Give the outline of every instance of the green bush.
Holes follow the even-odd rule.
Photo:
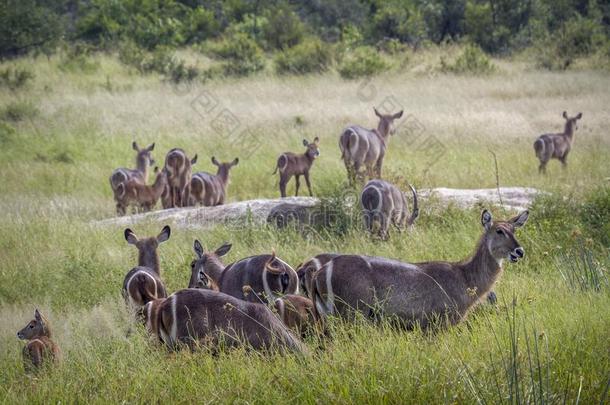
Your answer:
[[[453,63],[447,62],[446,58],[441,58],[441,65],[440,69],[445,72],[450,72],[460,74],[475,74],[479,75],[492,73],[496,71],[496,67],[485,53],[478,47],[474,45],[468,45]]]
[[[16,122],[21,121],[25,119],[30,119],[36,116],[39,112],[38,108],[29,101],[14,101],[9,103],[0,110],[0,119]]]
[[[597,242],[608,248],[610,247],[610,186],[606,185],[596,189],[587,196],[580,210],[580,219],[584,226],[584,232]]]
[[[298,74],[302,74],[327,71],[332,62],[332,51],[329,45],[324,43],[318,39],[311,39],[276,55],[275,60],[276,71],[281,74],[291,73]]]
[[[389,69],[390,65],[374,48],[366,46],[356,48],[353,52],[348,52],[343,58],[338,69],[340,76],[347,79],[352,79],[362,77],[375,75]]]
[[[9,67],[4,69],[0,70],[0,86],[8,88],[13,91],[14,91],[23,87],[30,81],[34,78],[34,74],[29,70],[25,68],[13,68]]]
[[[264,61],[263,52],[256,42],[243,33],[237,33],[217,43],[210,45],[207,50],[215,56],[224,59],[223,70],[228,75],[245,76],[264,69]]]
[[[296,45],[301,42],[304,36],[305,29],[303,24],[297,15],[287,6],[282,6],[278,8],[275,7],[265,13],[266,21],[262,28],[262,33],[268,48],[273,49],[285,50]]]
[[[92,58],[93,49],[91,46],[84,43],[77,43],[67,47],[62,55],[59,62],[58,68],[65,72],[72,72],[93,73],[98,70],[100,63]]]

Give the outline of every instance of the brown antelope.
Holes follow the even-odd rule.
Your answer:
[[[315,324],[313,304],[310,299],[299,295],[289,294],[278,298],[275,300],[274,305],[280,318],[287,327],[295,331],[301,336],[305,336],[311,331]]]
[[[196,163],[197,159],[197,154],[190,161],[183,149],[175,148],[169,151],[166,156],[164,169],[167,173],[167,178],[168,186],[162,198],[163,209],[168,208],[183,207],[188,205],[190,198],[190,183],[192,175],[192,165]]]
[[[60,360],[61,354],[59,347],[53,342],[51,329],[48,320],[36,308],[34,318],[26,326],[17,333],[17,338],[29,341],[23,349],[23,360],[26,371],[32,371],[42,366],[46,362],[50,360],[55,363]]]
[[[313,196],[309,175],[309,172],[316,158],[320,155],[319,142],[319,138],[315,137],[313,142],[309,142],[303,138],[303,145],[308,149],[302,154],[297,154],[290,152],[286,152],[280,155],[277,161],[275,171],[271,174],[275,175],[279,169],[280,175],[280,180],[279,185],[281,197],[286,197],[286,186],[290,179],[295,175],[295,183],[296,187],[295,196],[298,196],[300,184],[300,175],[304,176],[310,196]]]
[[[355,310],[369,317],[375,318],[381,315],[387,315],[409,328],[418,324],[425,329],[439,320],[455,325],[466,316],[469,310],[488,294],[503,271],[502,262],[507,258],[514,263],[524,256],[524,250],[516,239],[514,233],[516,229],[523,226],[528,218],[528,210],[505,222],[493,222],[489,211],[484,210],[480,219],[484,230],[473,255],[458,263],[440,262],[406,263],[384,258],[355,255],[344,255],[334,258],[313,275],[309,291],[317,316],[325,317],[335,313],[345,317]]]
[[[149,211],[154,207],[166,188],[167,184],[167,174],[165,170],[160,170],[156,166],[154,170],[156,177],[155,182],[149,186],[133,178],[124,183],[118,184],[117,191],[119,198],[117,201],[117,206],[123,206],[122,211],[125,212],[126,207],[131,204],[135,204],[141,211],[145,212]]]
[[[167,293],[161,278],[158,252],[157,251],[159,244],[168,240],[171,232],[170,227],[166,225],[162,230],[158,236],[140,239],[136,235],[131,229],[127,228],[124,232],[125,238],[129,244],[135,245],[138,250],[138,266],[131,269],[125,276],[122,291],[124,297],[127,303],[136,308],[144,305],[148,302],[155,299],[167,297]]]
[[[218,167],[216,175],[205,172],[198,172],[193,175],[191,181],[191,205],[200,204],[204,206],[215,206],[224,204],[226,199],[227,187],[229,183],[229,173],[232,167],[236,166],[239,162],[239,158],[235,158],[232,162],[219,163],[214,156],[211,162]]]
[[[272,302],[281,295],[298,293],[298,277],[295,271],[287,263],[276,257],[275,253],[253,256],[242,259],[226,266],[221,262],[220,258],[229,252],[232,245],[225,243],[213,252],[205,252],[203,247],[199,241],[195,239],[194,250],[197,257],[191,266],[191,276],[189,284],[189,288],[205,287],[217,290],[243,300],[254,302]],[[243,290],[247,285],[253,294]]]
[[[243,345],[258,350],[276,350],[306,353],[308,349],[282,323],[265,305],[244,301],[223,293],[206,289],[184,289],[173,294],[169,297],[148,302],[142,311],[147,328],[152,333],[170,348],[175,349],[182,344],[194,349],[200,346],[215,348],[223,343],[230,347]]]
[[[136,169],[119,168],[114,170],[109,179],[112,190],[113,190],[114,198],[117,204],[117,213],[120,215],[124,215],[125,206],[119,204],[122,194],[122,192],[118,190],[120,185],[132,179],[144,184],[148,181],[148,168],[154,164],[151,152],[153,151],[155,145],[154,143],[145,148],[140,149],[135,141],[132,144],[133,149],[137,152],[136,159]]]
[[[360,197],[364,220],[366,228],[369,232],[373,232],[374,223],[378,221],[380,225],[379,236],[383,239],[387,239],[389,235],[388,231],[390,223],[400,230],[412,225],[418,216],[419,212],[417,194],[414,188],[410,184],[409,186],[413,195],[413,209],[410,217],[407,217],[408,213],[408,205],[406,197],[402,191],[392,184],[383,180],[376,179],[368,182],[363,189]]]
[[[340,136],[339,145],[350,183],[354,184],[358,177],[381,178],[382,165],[390,135],[393,133],[392,128],[393,121],[404,115],[402,110],[394,114],[381,114],[374,107],[374,112],[379,118],[379,123],[377,129],[367,129],[357,125],[350,126],[343,130]],[[359,173],[362,166],[366,167],[366,173]]]
[[[566,121],[563,133],[544,134],[539,136],[534,143],[534,148],[536,155],[540,162],[539,169],[539,173],[546,173],[546,165],[552,158],[556,158],[561,162],[563,167],[567,168],[567,157],[572,147],[574,140],[574,134],[578,127],[577,121],[582,118],[582,112],[573,117],[568,117],[567,112],[563,111],[563,117]]]

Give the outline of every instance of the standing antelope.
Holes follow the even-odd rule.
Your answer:
[[[205,252],[203,247],[199,241],[195,239],[194,246],[194,251],[197,257],[191,266],[191,276],[188,288],[206,287],[211,288],[243,300],[254,302],[272,302],[281,295],[298,293],[298,277],[293,268],[273,254],[258,255],[245,258],[226,266],[221,262],[220,258],[228,253],[232,245],[226,243],[212,252]],[[248,291],[244,291],[244,287],[249,287]]]
[[[168,187],[162,200],[163,208],[168,208],[183,207],[188,205],[190,198],[190,188],[192,173],[192,165],[196,163],[197,159],[197,154],[190,161],[183,149],[175,148],[169,151],[166,156],[164,169],[167,173]]]
[[[405,263],[385,258],[356,255],[344,255],[337,257],[326,264],[314,275],[309,292],[317,314],[323,317],[335,313],[345,316],[356,310],[371,318],[385,315],[399,320],[401,324],[409,328],[417,324],[425,329],[439,320],[455,325],[466,316],[469,310],[488,294],[503,271],[502,262],[507,258],[514,263],[524,256],[524,250],[514,236],[515,230],[525,224],[528,218],[528,211],[524,211],[508,221],[493,222],[489,211],[483,210],[481,220],[484,230],[473,255],[458,263],[441,262]]]
[[[309,176],[309,172],[316,158],[320,155],[319,144],[319,138],[315,137],[313,142],[309,142],[303,138],[303,145],[308,149],[302,154],[297,154],[290,152],[285,152],[278,157],[275,170],[272,174],[275,175],[279,169],[280,175],[280,180],[279,185],[281,197],[286,197],[286,186],[290,179],[295,176],[296,187],[295,196],[298,196],[300,184],[300,175],[304,176],[309,192],[310,196],[313,196]]]
[[[109,179],[112,190],[113,190],[114,198],[117,204],[117,211],[118,215],[125,215],[125,206],[121,205],[119,202],[123,197],[124,188],[119,190],[120,185],[132,179],[144,184],[148,181],[148,168],[154,164],[154,161],[151,154],[156,143],[153,143],[146,148],[140,149],[135,141],[132,144],[133,149],[137,152],[136,159],[136,169],[119,168],[114,170]]]
[[[49,360],[56,362],[60,359],[61,353],[59,347],[53,342],[51,329],[48,320],[36,308],[34,318],[26,326],[17,333],[17,337],[22,340],[29,340],[23,350],[23,355],[24,367],[27,371],[31,371],[40,367],[45,362]]]
[[[166,298],[148,302],[142,312],[148,330],[155,335],[170,348],[177,349],[181,343],[193,349],[201,345],[215,348],[222,344],[233,346],[245,345],[257,350],[269,350],[292,351],[307,354],[307,348],[282,323],[265,305],[247,302],[220,292],[204,289],[183,289]]]
[[[191,181],[191,194],[192,206],[198,203],[204,206],[214,206],[221,205],[225,203],[227,188],[229,181],[229,173],[232,167],[236,166],[239,162],[239,158],[235,158],[232,162],[219,163],[214,156],[211,162],[218,167],[216,175],[205,172],[198,172],[193,175]]]
[[[159,244],[168,240],[171,232],[170,227],[166,225],[162,230],[158,236],[143,239],[139,239],[133,231],[129,228],[125,229],[124,234],[125,238],[129,244],[135,245],[138,250],[138,266],[131,269],[125,276],[122,291],[125,300],[133,307],[140,307],[154,299],[167,297],[167,293],[161,278],[158,252],[157,251]]]
[[[151,210],[156,204],[167,186],[167,174],[165,170],[160,170],[156,166],[154,170],[156,177],[155,182],[149,186],[133,178],[124,183],[119,184],[117,188],[121,196],[117,202],[117,206],[121,205],[124,213],[126,207],[130,204],[135,204],[141,211],[146,212]]]
[[[382,165],[390,135],[393,132],[391,128],[393,121],[403,116],[402,110],[394,114],[381,114],[374,108],[375,113],[379,119],[379,123],[377,129],[367,129],[357,125],[350,126],[343,130],[340,136],[339,145],[347,172],[350,184],[354,184],[358,177],[368,175],[369,178],[381,178]],[[364,165],[366,169],[366,173],[360,173],[360,169]]]
[[[382,239],[387,239],[389,235],[388,230],[391,223],[401,231],[406,225],[411,226],[419,215],[417,193],[413,187],[409,185],[413,195],[413,210],[410,217],[407,218],[408,210],[408,205],[407,200],[403,192],[391,183],[383,180],[376,179],[368,182],[363,189],[360,197],[366,229],[371,233],[373,230],[374,222],[379,221],[380,224],[379,235]]]
[[[567,112],[563,111],[563,117],[566,121],[563,133],[544,134],[539,136],[533,144],[536,156],[540,160],[539,173],[546,173],[546,164],[553,158],[558,159],[562,164],[563,168],[567,168],[567,157],[572,147],[574,140],[574,134],[578,127],[577,121],[582,118],[582,112],[573,117],[568,117]]]

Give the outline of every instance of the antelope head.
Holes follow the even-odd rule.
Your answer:
[[[392,126],[394,120],[401,118],[403,114],[403,110],[400,111],[394,114],[382,114],[374,107],[374,112],[379,119],[379,123],[377,129],[378,132],[385,138],[386,136],[394,133]]]
[[[228,253],[233,245],[226,242],[213,252],[205,252],[203,247],[199,240],[195,240],[193,248],[197,258],[191,262],[191,276],[188,288],[198,288],[209,289],[218,291],[218,280],[225,267],[220,258]]]
[[[500,263],[504,259],[508,259],[513,263],[524,257],[525,251],[515,237],[515,230],[523,226],[527,221],[529,214],[527,210],[523,211],[513,218],[507,221],[493,221],[491,213],[487,210],[483,210],[481,217],[481,222],[485,230],[484,241],[491,255]]]
[[[34,315],[34,319],[29,322],[26,326],[17,333],[17,337],[22,340],[29,340],[38,336],[45,336],[50,337],[50,331],[48,326],[48,322],[44,316],[43,317],[37,308]]]
[[[319,138],[315,137],[313,141],[314,142],[310,142],[305,139],[303,139],[303,145],[307,148],[305,153],[312,161],[320,155],[319,142]]]

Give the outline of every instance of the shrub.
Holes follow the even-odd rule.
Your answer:
[[[265,42],[269,48],[274,49],[284,50],[294,46],[301,42],[304,36],[304,25],[296,14],[287,6],[280,6],[279,8],[275,7],[270,10],[265,14],[266,22],[262,27],[262,31]]]
[[[17,122],[26,119],[30,119],[36,116],[39,112],[36,106],[34,106],[31,102],[25,101],[15,101],[13,102],[9,102],[0,112],[0,119]]]
[[[223,69],[225,73],[229,75],[244,76],[264,69],[264,60],[262,51],[256,42],[243,33],[237,33],[217,43],[210,46],[207,49],[214,55],[221,58],[226,59]]]
[[[12,68],[8,67],[8,68],[0,70],[0,86],[8,88],[13,91],[28,85],[26,84],[34,78],[34,74],[29,70],[25,68]]]
[[[351,79],[367,76],[372,76],[388,69],[390,66],[380,54],[373,47],[358,47],[352,52],[347,53],[344,57],[338,70],[342,78]]]
[[[91,56],[93,49],[89,45],[82,43],[77,43],[67,48],[61,58],[58,66],[60,70],[74,72],[92,73],[98,70],[100,63],[92,59]]]
[[[332,53],[330,46],[317,39],[310,39],[296,46],[278,54],[275,59],[275,63],[276,71],[281,74],[289,73],[302,74],[317,72],[322,72],[327,70],[332,62]]]
[[[489,58],[478,46],[472,45],[468,45],[452,64],[447,62],[445,58],[441,58],[441,70],[445,72],[450,72],[460,74],[489,74],[496,71],[496,67]]]

